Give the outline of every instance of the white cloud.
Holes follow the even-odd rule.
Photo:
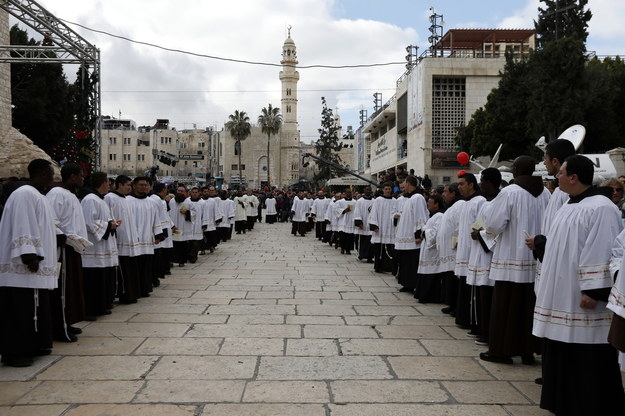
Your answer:
[[[58,17],[97,29],[164,46],[211,55],[247,60],[279,63],[287,25],[292,25],[291,35],[297,46],[300,65],[322,64],[347,65],[377,62],[404,61],[405,46],[419,39],[416,31],[376,21],[336,19],[331,16],[337,5],[333,0],[236,0],[216,2],[150,0],[134,1],[110,0],[53,2],[49,0],[42,0],[43,5]],[[200,127],[217,124],[218,129],[235,109],[245,110],[255,122],[261,108],[270,103],[280,107],[279,67],[266,67],[224,62],[167,52],[130,43],[73,27],[83,36],[101,49],[102,69],[102,110],[107,114],[135,119],[138,124],[153,124],[156,118],[168,118],[177,128],[190,127],[193,122]],[[372,107],[372,92],[392,87],[405,68],[401,65],[385,67],[349,69],[300,69],[299,96],[299,119],[302,138],[307,142],[316,135],[320,122],[321,96],[325,96],[331,108],[338,106],[344,125],[355,124],[361,104]],[[111,92],[140,90],[195,91],[164,94],[149,93]],[[368,89],[364,91],[344,91],[350,89]],[[384,91],[384,100],[391,97]]]

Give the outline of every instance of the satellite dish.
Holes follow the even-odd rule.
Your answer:
[[[561,134],[557,139],[564,139],[569,141],[574,145],[575,151],[580,147],[584,140],[586,130],[584,126],[579,124],[577,124],[570,127],[563,132]]]
[[[542,150],[544,152],[545,149],[547,144],[546,141],[545,136],[543,136],[536,142],[535,146]]]

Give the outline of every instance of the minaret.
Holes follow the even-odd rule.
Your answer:
[[[291,28],[289,25],[288,30],[288,36],[283,45],[281,63],[284,69],[278,74],[282,84],[281,112],[283,119],[280,138],[280,155],[279,172],[280,184],[290,184],[299,181],[299,167],[300,163],[299,156],[300,146],[299,133],[297,119],[297,83],[299,79],[299,74],[295,67],[298,64],[295,44],[290,35]]]

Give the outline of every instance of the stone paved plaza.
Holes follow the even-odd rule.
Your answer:
[[[95,415],[311,416],[452,415],[549,415],[537,406],[541,388],[532,381],[540,375],[540,362],[532,366],[522,365],[518,357],[512,366],[479,361],[478,354],[482,351],[450,317],[440,313],[441,305],[420,305],[409,294],[399,293],[394,276],[374,273],[370,264],[362,263],[309,236],[303,238],[290,236],[290,224],[256,224],[255,230],[221,245],[215,253],[201,257],[197,264],[175,268],[149,298],[141,299],[137,304],[115,306],[112,315],[81,325],[83,333],[75,344],[55,343],[52,355],[38,358],[34,366],[26,368],[0,367],[0,415],[90,416]]]

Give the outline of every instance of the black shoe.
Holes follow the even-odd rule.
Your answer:
[[[411,292],[414,290],[406,287],[401,287],[403,288],[399,289],[399,292]]]
[[[479,337],[474,341],[476,345],[482,346],[486,346],[488,345],[488,341],[485,338]]]
[[[341,254],[345,254],[345,250],[343,249],[341,249]]]
[[[46,356],[51,354],[52,351],[53,350],[44,348],[45,349],[40,349],[36,351],[33,355],[34,356]]]
[[[125,300],[120,299],[119,303],[125,305],[138,303],[136,299],[128,300],[123,299]]]
[[[522,364],[527,365],[534,365],[535,363],[535,359],[532,353],[528,355],[522,355]]]
[[[447,314],[451,314],[449,313],[453,312],[453,308],[451,306],[447,306],[441,309],[441,311],[442,313]]]
[[[76,335],[80,334],[83,332],[80,328],[72,326],[68,326],[67,329],[68,333]]]
[[[345,254],[347,255],[351,255],[351,251],[350,250],[346,250]]]
[[[543,377],[539,377],[534,380],[535,384],[542,385],[543,383]]]
[[[25,356],[6,356],[2,355],[1,361],[4,365],[14,367],[27,367],[33,365],[33,358]]]
[[[375,261],[371,259],[367,259],[367,263],[373,264],[374,262]]]
[[[508,357],[498,357],[490,355],[488,352],[480,353],[480,355],[479,356],[481,360],[491,362],[503,364],[513,364],[513,362],[512,358]]]
[[[480,335],[477,331],[476,333],[472,328],[468,333],[467,331],[467,336],[476,338],[479,337],[480,337]]]
[[[87,321],[96,321],[97,319],[97,317],[93,315],[85,315],[84,320]]]
[[[201,255],[205,255],[206,254],[205,250],[201,250],[199,254]]]
[[[171,271],[167,271],[163,273],[165,274],[163,275],[171,275]]]
[[[158,287],[160,286],[160,282],[159,279],[156,279],[152,281],[153,288],[154,287]]]
[[[183,263],[179,263],[179,267],[184,267],[185,264]]]
[[[111,310],[107,310],[102,314],[105,315],[111,315],[112,313],[112,311]]]

